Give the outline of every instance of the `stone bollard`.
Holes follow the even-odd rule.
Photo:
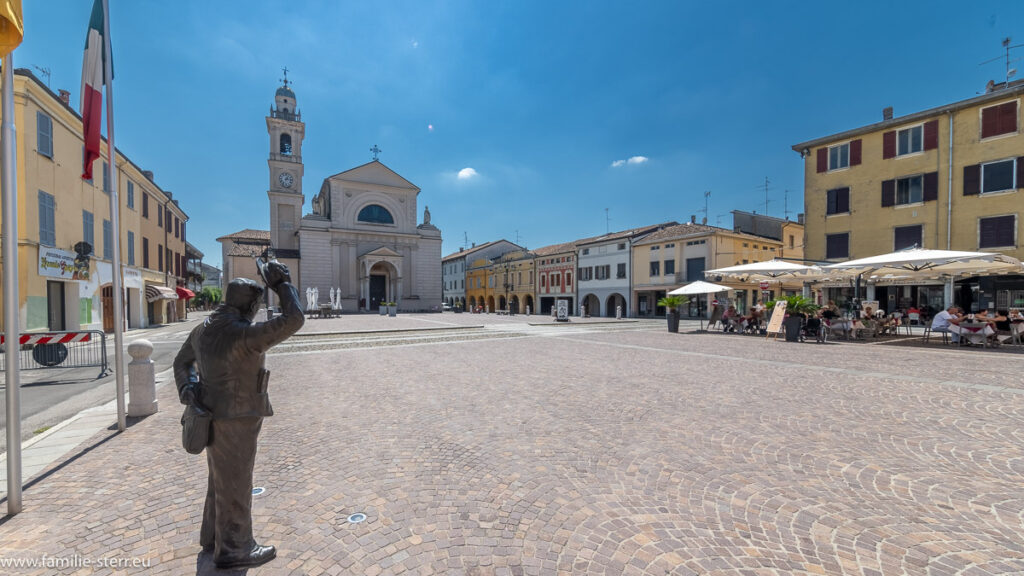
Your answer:
[[[127,407],[127,415],[134,417],[144,416],[156,413],[158,409],[155,387],[155,366],[150,357],[153,351],[153,345],[147,340],[141,339],[132,342],[127,346],[127,350],[132,359],[128,366],[129,390],[129,403]]]
[[[616,307],[616,319],[622,320],[622,306],[620,305]]]

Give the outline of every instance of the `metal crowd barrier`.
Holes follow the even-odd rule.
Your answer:
[[[100,367],[100,378],[109,372],[106,345],[106,334],[101,331],[61,332],[31,333],[22,334],[19,339],[19,365],[22,370],[49,368],[67,368]],[[0,371],[6,370],[7,347],[4,336],[0,335]]]

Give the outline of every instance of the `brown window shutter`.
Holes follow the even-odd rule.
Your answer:
[[[819,148],[817,151],[817,172],[820,173],[828,171],[828,148]]]
[[[981,138],[984,139],[999,134],[998,129],[998,107],[993,106],[982,110],[981,131]]]
[[[924,173],[923,180],[923,202],[936,201],[938,197],[938,172]]]
[[[849,194],[850,190],[849,186],[838,190],[837,201],[837,205],[838,213],[849,213],[850,209]]]
[[[1016,188],[1024,188],[1024,157],[1018,157],[1016,161]]]
[[[894,158],[896,154],[896,131],[890,131],[883,134],[883,159],[887,159]]]
[[[883,181],[881,184],[881,207],[887,207],[895,205],[895,192],[896,184],[895,179]]]
[[[850,166],[860,165],[862,160],[862,139],[857,139],[850,142],[850,146],[849,151],[850,155],[849,162]]]
[[[924,136],[924,150],[930,150],[938,148],[938,120],[933,120],[925,123],[923,128]]]
[[[964,167],[964,182],[963,195],[978,195],[980,192],[980,165],[970,165]]]
[[[998,123],[998,134],[1002,134],[1013,133],[1017,131],[1017,101],[1012,101],[999,106]]]

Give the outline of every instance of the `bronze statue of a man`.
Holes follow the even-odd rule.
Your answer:
[[[266,322],[253,323],[264,290],[257,283],[244,278],[232,280],[227,287],[224,302],[205,322],[193,330],[175,358],[174,373],[181,403],[212,413],[210,441],[206,448],[209,476],[200,540],[204,550],[213,552],[215,564],[220,568],[234,568],[260,565],[273,559],[277,553],[273,546],[261,546],[254,541],[251,518],[252,482],[258,437],[264,417],[273,415],[267,388],[269,373],[264,367],[265,352],[298,331],[305,321],[296,289],[291,283],[287,267],[273,260],[260,269],[268,287],[276,292],[280,300],[281,314]]]

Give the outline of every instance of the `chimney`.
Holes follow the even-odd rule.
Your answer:
[[[702,218],[701,224],[703,225],[707,225],[707,216],[703,217]]]
[[[798,213],[797,218],[797,223],[803,225],[805,220],[805,214],[803,213]]]
[[[690,223],[696,223],[696,217],[695,215],[691,215],[691,219]]]
[[[59,98],[66,106],[70,106],[70,91],[63,89],[59,89]]]
[[[994,80],[989,80],[987,84],[986,85],[986,91],[985,89],[986,94],[990,93],[995,91],[995,84]]]
[[[893,117],[893,108],[894,107],[890,106],[883,109],[883,121],[891,120]]]
[[[460,247],[459,250],[460,253],[464,251],[464,247]]]
[[[145,177],[150,181],[153,182],[154,176],[153,172],[149,170],[143,170],[142,172]]]
[[[475,242],[473,242],[471,247],[474,247],[475,249]]]

